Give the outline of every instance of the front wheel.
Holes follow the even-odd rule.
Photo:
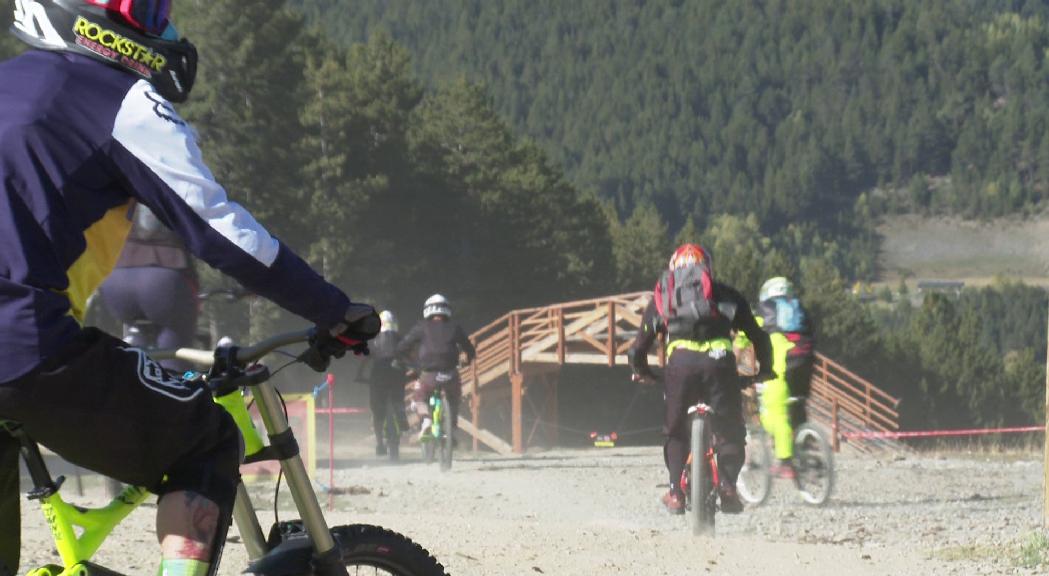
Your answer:
[[[705,419],[697,417],[692,420],[690,442],[691,454],[689,492],[689,497],[691,505],[690,516],[693,535],[713,535],[715,527],[715,509],[713,495],[712,475],[707,459],[707,453],[709,446],[709,433],[706,429]]]
[[[823,505],[830,496],[834,486],[834,475],[833,452],[828,440],[828,434],[819,427],[811,423],[804,423],[796,430],[794,450],[795,454],[796,486],[804,501],[815,506]]]
[[[767,499],[771,491],[772,477],[770,468],[771,460],[770,451],[763,432],[753,431],[748,434],[746,446],[746,458],[738,479],[737,486],[741,497],[750,504],[757,505],[763,504]]]
[[[442,408],[440,416],[440,426],[441,434],[438,440],[440,445],[440,467],[442,471],[448,471],[452,466],[452,458],[454,446],[454,431],[452,424],[450,405],[444,397],[442,397]]]
[[[407,537],[375,525],[358,525],[340,526],[332,528],[332,533],[338,543],[343,564],[349,568],[348,572],[352,574],[362,573],[361,568],[368,568],[364,573],[397,576],[447,576],[445,569],[428,551]]]

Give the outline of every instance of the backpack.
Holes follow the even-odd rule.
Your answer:
[[[654,289],[655,306],[671,335],[675,337],[694,337],[700,335],[699,327],[711,324],[719,320],[730,320],[734,313],[730,306],[719,306],[713,295],[713,281],[709,266],[702,264],[695,264],[664,272]]]
[[[766,327],[770,330],[775,330],[780,332],[793,333],[801,332],[805,328],[806,322],[805,312],[797,298],[777,297],[772,299],[772,306],[768,307],[766,318]]]

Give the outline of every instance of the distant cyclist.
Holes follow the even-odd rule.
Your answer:
[[[98,330],[81,326],[87,298],[113,269],[131,226],[130,211],[136,202],[147,206],[163,224],[177,233],[193,254],[242,283],[248,289],[317,324],[324,349],[336,355],[351,347],[363,353],[363,342],[379,333],[379,318],[371,306],[354,303],[263,228],[244,208],[231,201],[205,165],[193,131],[169,103],[185,101],[194,83],[197,50],[169,24],[171,0],[22,0],[15,5],[13,32],[34,49],[0,64],[0,419],[19,421],[29,436],[74,464],[158,493],[156,532],[162,555],[159,573],[184,576],[207,575],[229,527],[243,446],[237,426],[203,386],[177,378],[143,353]],[[337,550],[329,557],[315,559],[321,573],[341,567]],[[19,537],[7,524],[0,531],[0,540]],[[0,486],[19,471],[0,468]],[[2,559],[13,569],[18,557]]]
[[[759,294],[759,310],[763,328],[770,336],[773,353],[773,369],[777,377],[764,382],[761,395],[761,423],[773,439],[775,454],[778,461],[771,471],[782,478],[794,478],[795,471],[792,464],[794,430],[807,421],[806,404],[810,391],[814,356],[815,340],[809,316],[797,297],[790,281],[783,277],[774,277],[764,283]]]
[[[192,259],[181,238],[161,223],[154,213],[144,205],[138,205],[135,209],[132,228],[115,268],[98,291],[103,303],[112,316],[134,331],[137,322],[147,321],[155,327],[155,338],[147,340],[145,334],[135,331],[125,333],[125,341],[136,347],[169,349],[191,345],[197,328],[198,305],[197,298],[198,282]],[[177,361],[165,361],[160,363],[170,369],[185,369],[185,365]]]
[[[396,317],[391,311],[383,310],[380,315],[382,326],[381,332],[370,344],[371,353],[368,361],[360,364],[365,371],[364,378],[369,383],[369,400],[376,440],[376,456],[387,455],[389,448],[386,444],[384,433],[391,407],[399,430],[407,430],[407,423],[404,408],[406,378],[396,356],[400,337]]]
[[[427,413],[423,413],[430,395],[440,382],[447,395],[454,432],[457,427],[460,400],[462,395],[462,387],[458,372],[460,354],[466,354],[466,365],[473,361],[476,353],[473,345],[461,327],[451,319],[452,309],[447,299],[439,294],[433,294],[424,304],[423,317],[404,338],[398,347],[398,355],[419,369],[419,385],[416,389],[413,399],[423,419],[421,434],[428,430]]]
[[[666,336],[667,363],[663,379],[665,388],[664,455],[671,488],[661,499],[669,513],[684,514],[684,495],[679,484],[689,451],[688,408],[700,401],[706,402],[714,411],[712,423],[721,477],[719,488],[722,513],[739,513],[743,508],[735,485],[744,460],[745,428],[742,410],[741,388],[730,338],[731,330],[742,330],[754,342],[757,360],[764,375],[770,377],[771,351],[768,337],[758,325],[745,298],[735,289],[714,280],[711,258],[701,246],[685,243],[673,253],[667,270],[657,282],[652,298],[644,312],[640,329],[628,353],[635,380],[645,382],[652,377],[647,356],[659,333]]]

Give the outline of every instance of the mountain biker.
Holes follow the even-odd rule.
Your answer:
[[[460,325],[451,320],[452,310],[449,301],[441,294],[433,294],[424,304],[423,319],[414,326],[397,347],[398,356],[406,362],[419,368],[419,385],[414,389],[413,400],[423,420],[420,437],[429,430],[428,398],[439,382],[443,385],[449,405],[453,432],[457,427],[459,407],[462,394],[462,387],[458,372],[460,354],[466,354],[466,365],[473,361],[476,351]],[[413,364],[410,359],[414,350],[416,360]]]
[[[661,500],[671,514],[684,514],[684,497],[679,484],[689,451],[688,408],[703,399],[713,410],[712,425],[721,476],[719,488],[722,512],[737,513],[743,510],[736,488],[736,482],[744,460],[745,430],[742,409],[741,388],[730,338],[732,329],[744,331],[755,344],[756,355],[763,376],[770,376],[771,351],[768,337],[757,324],[746,300],[737,290],[713,279],[711,260],[704,248],[694,244],[685,244],[674,250],[667,271],[662,275],[644,312],[640,329],[628,353],[635,380],[644,383],[653,380],[646,356],[660,333],[666,337],[667,362],[663,380],[665,389],[664,455],[671,486]]]
[[[792,283],[784,277],[774,277],[766,281],[760,289],[758,310],[763,329],[770,335],[773,359],[773,370],[777,377],[764,382],[761,394],[761,422],[773,439],[775,454],[778,461],[770,470],[778,476],[791,479],[796,475],[793,466],[793,444],[794,430],[806,421],[806,402],[809,395],[813,366],[815,340],[808,315],[796,296]]]
[[[192,259],[181,239],[161,223],[145,205],[138,205],[135,209],[131,231],[113,271],[99,289],[99,294],[109,313],[127,327],[145,319],[157,327],[156,340],[148,341],[140,334],[125,334],[126,340],[136,347],[177,348],[191,345],[196,331],[198,309],[197,298],[198,282]],[[189,367],[180,361],[161,361],[165,369],[184,370]]]
[[[365,377],[369,385],[369,400],[376,440],[376,456],[387,455],[388,449],[385,443],[385,427],[389,407],[392,405],[399,430],[407,430],[407,422],[404,407],[404,393],[405,377],[397,362],[396,353],[400,338],[396,317],[391,311],[385,310],[380,313],[382,324],[381,332],[370,344],[370,357],[368,363],[362,363],[362,369],[369,370]]]
[[[131,225],[128,214],[137,202],[148,206],[160,221],[180,235],[193,254],[283,307],[319,326],[316,348],[337,356],[350,347],[362,354],[380,327],[374,308],[352,302],[258,224],[246,210],[231,201],[204,164],[193,131],[168,102],[186,100],[193,85],[197,51],[169,25],[170,0],[20,0],[16,5],[13,32],[34,49],[0,64],[0,372],[0,419],[18,421],[30,437],[75,464],[158,493],[157,534],[162,553],[162,574],[205,575],[228,528],[243,448],[234,420],[212,400],[206,388],[174,377],[142,352],[98,330],[81,326],[86,300],[113,268]],[[18,538],[4,527],[0,538]],[[0,470],[0,474],[18,474],[17,467]]]

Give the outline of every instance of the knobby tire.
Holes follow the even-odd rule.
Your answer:
[[[446,396],[442,393],[442,404],[441,421],[440,425],[442,433],[440,440],[439,438],[441,457],[440,462],[441,470],[444,471],[451,469],[452,465],[454,443],[454,431],[452,427],[451,408]]]
[[[746,445],[746,458],[738,480],[737,485],[740,495],[745,501],[753,505],[759,505],[764,503],[770,495],[772,483],[771,464],[771,456],[766,434],[759,430],[750,430]]]
[[[691,505],[690,516],[693,536],[708,535],[713,537],[715,525],[713,502],[710,497],[713,490],[711,472],[706,459],[709,437],[705,420],[699,417],[692,419],[690,445],[692,457],[689,488]]]
[[[376,568],[394,576],[447,576],[445,569],[426,549],[405,536],[378,526],[362,525],[336,526],[331,531],[339,546],[343,564],[348,567],[348,573],[352,576],[357,573],[374,574]],[[361,567],[368,568],[367,572],[353,569]]]

